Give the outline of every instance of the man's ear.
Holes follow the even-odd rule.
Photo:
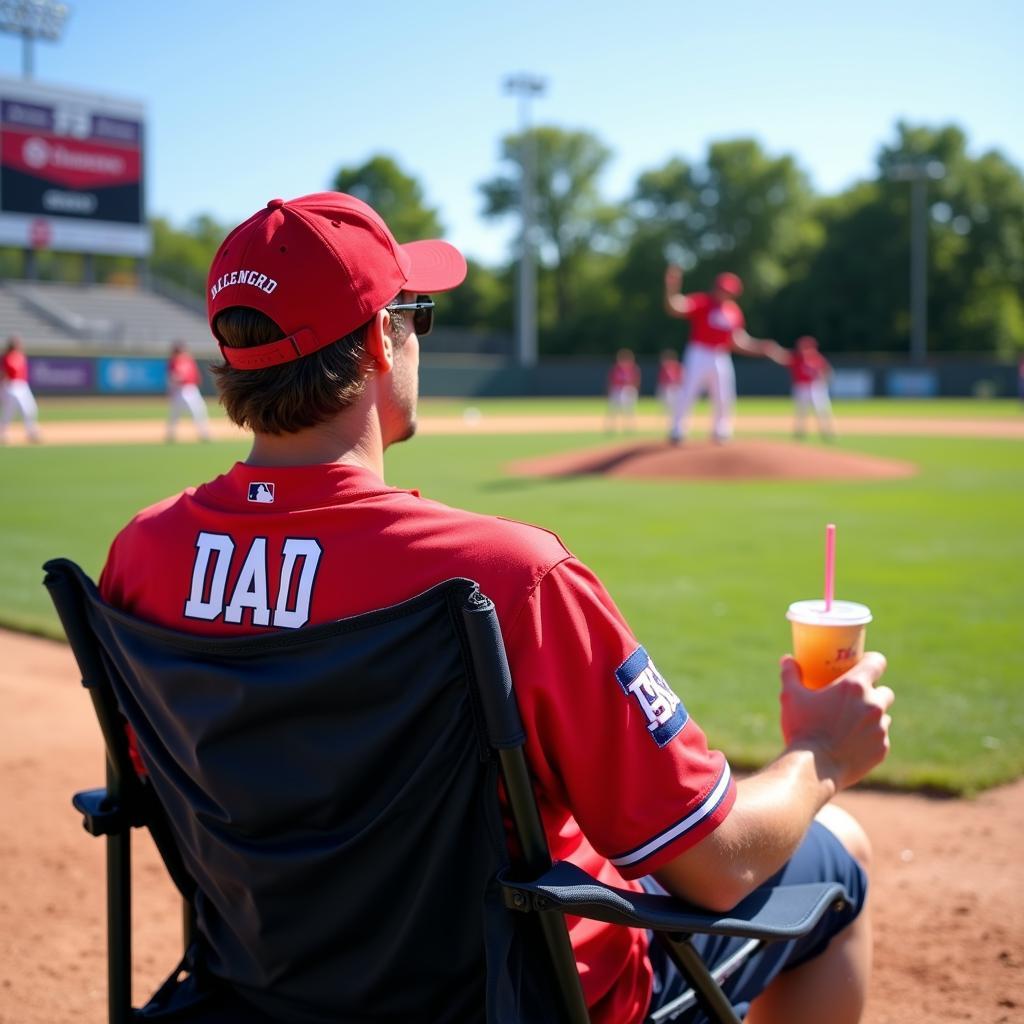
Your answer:
[[[391,317],[387,310],[383,309],[378,311],[373,319],[368,325],[364,345],[365,351],[372,367],[376,372],[381,374],[390,372],[394,363],[394,342],[390,334],[391,326]]]

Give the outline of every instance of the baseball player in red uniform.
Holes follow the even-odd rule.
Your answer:
[[[777,871],[790,879],[841,876],[854,897],[851,911],[831,914],[811,939],[770,946],[728,983],[738,1005],[757,999],[767,1021],[810,1022],[825,1005],[834,1024],[857,1021],[863,1000],[870,950],[862,871],[843,844],[865,859],[867,839],[850,818],[837,816],[831,831],[814,820],[835,792],[860,778],[885,755],[891,690],[874,686],[885,667],[881,655],[869,654],[841,685],[821,691],[804,690],[791,659],[783,664],[785,750],[769,769],[737,782],[723,754],[713,749],[597,577],[546,530],[446,506],[384,481],[384,451],[416,432],[419,342],[431,329],[434,293],[457,287],[467,271],[462,254],[441,240],[398,244],[378,215],[358,198],[325,192],[289,201],[274,200],[229,234],[216,256],[209,277],[207,309],[225,362],[215,370],[227,415],[254,433],[250,455],[218,477],[140,512],[115,538],[100,581],[107,600],[143,618],[196,635],[235,635],[301,628],[397,603],[455,575],[476,579],[497,608],[527,737],[527,753],[554,857],[570,859],[605,880],[637,890],[652,873],[669,890],[724,910]],[[638,1024],[675,992],[679,977],[642,932],[573,920],[571,934],[594,1024]],[[732,939],[707,941],[727,955]]]
[[[736,396],[735,375],[731,357],[733,351],[759,356],[770,356],[776,343],[752,338],[746,331],[744,317],[736,301],[742,292],[742,283],[737,275],[730,273],[719,274],[710,293],[680,294],[683,276],[682,267],[670,263],[665,272],[665,308],[670,316],[691,321],[691,336],[684,353],[684,378],[672,420],[669,438],[674,444],[685,440],[688,417],[697,398],[706,391],[710,394],[713,408],[712,437],[721,444],[732,436],[732,422]]]
[[[623,348],[617,352],[615,361],[609,371],[607,379],[608,410],[606,420],[606,429],[610,431],[615,428],[616,420],[625,429],[635,429],[636,408],[641,381],[641,372],[631,349]]]
[[[199,368],[195,360],[187,350],[183,342],[178,341],[173,344],[167,366],[169,409],[167,428],[167,440],[172,443],[175,439],[178,420],[182,413],[187,411],[191,416],[202,440],[210,440],[207,409],[199,388],[201,378]]]
[[[20,337],[12,336],[7,343],[2,361],[2,372],[0,376],[0,444],[5,443],[7,429],[16,412],[22,417],[29,440],[37,444],[41,439],[37,424],[38,416],[38,407],[30,387],[28,362]]]
[[[669,417],[670,425],[677,404],[683,378],[683,366],[676,352],[670,348],[662,351],[660,358],[656,392],[657,396],[662,403]]]
[[[794,435],[798,438],[804,438],[806,431],[806,420],[809,409],[813,407],[822,437],[829,439],[834,438],[834,425],[828,387],[832,369],[828,361],[820,352],[817,340],[811,336],[801,336],[796,342],[793,351],[780,350],[782,355],[776,359],[789,367],[792,383],[792,391],[795,409]]]

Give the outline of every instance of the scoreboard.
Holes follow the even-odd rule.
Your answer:
[[[43,85],[35,82],[0,78],[0,245],[63,251],[143,257],[150,253],[151,237],[145,214],[144,165],[145,122],[141,103]]]

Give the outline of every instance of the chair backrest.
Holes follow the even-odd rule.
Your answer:
[[[196,884],[195,907],[205,969],[269,1015],[304,1022],[459,1021],[486,1020],[553,1020],[540,1006],[546,979],[522,968],[530,960],[493,879],[509,859],[497,794],[497,749],[523,742],[506,668],[497,680],[478,679],[482,650],[501,639],[493,609],[470,580],[452,579],[398,606],[315,627],[236,638],[199,638],[154,626],[107,606],[77,565],[60,559],[47,564],[47,581],[84,674],[102,675],[133,732],[184,871]],[[488,616],[478,627],[472,611]]]

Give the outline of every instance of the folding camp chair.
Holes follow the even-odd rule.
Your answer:
[[[568,914],[657,931],[693,989],[676,1007],[701,1003],[710,1019],[727,1024],[739,1021],[719,983],[737,964],[705,965],[688,940],[696,932],[746,937],[745,955],[765,942],[804,935],[845,893],[838,884],[761,888],[728,914],[710,914],[671,898],[610,888],[569,863],[552,864],[522,749],[524,738],[494,607],[471,580],[451,579],[402,604],[329,624],[238,638],[200,638],[147,624],[103,603],[92,581],[73,562],[47,561],[45,579],[99,719],[107,754],[106,787],[74,796],[89,833],[106,837],[109,1012],[111,1024],[142,1020],[206,1021],[497,1022],[504,1024],[585,1024],[589,1019],[564,918]],[[146,826],[185,902],[185,958],[144,1008],[131,1008],[130,829]],[[498,794],[499,768],[519,849],[509,857]],[[132,728],[147,775],[135,774],[124,723]]]

